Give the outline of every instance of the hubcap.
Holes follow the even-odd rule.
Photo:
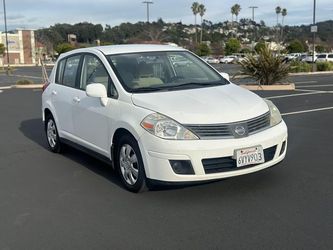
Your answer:
[[[122,175],[125,180],[129,185],[133,185],[137,182],[138,178],[138,173],[139,173],[137,157],[134,150],[133,149],[130,145],[126,144],[125,144],[121,147],[119,155],[120,168]]]
[[[57,140],[57,136],[55,124],[53,121],[53,120],[50,119],[47,124],[47,138],[50,146],[53,148],[56,146]]]

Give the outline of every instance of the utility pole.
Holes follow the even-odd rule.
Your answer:
[[[312,71],[316,70],[315,69],[315,41],[317,29],[316,24],[316,0],[314,0],[313,13],[313,25],[312,27],[314,28],[311,28],[311,32],[313,33],[313,47],[312,64]]]
[[[6,5],[5,0],[3,0],[4,16],[5,31],[6,41],[6,46],[7,62],[8,66],[7,67],[7,75],[9,75],[10,64],[9,59],[9,51],[8,44],[9,46],[8,37],[7,25],[6,10]]]
[[[253,9],[252,10],[252,21],[254,21],[254,10],[258,8],[257,6],[250,6],[249,8]]]
[[[149,5],[154,3],[152,2],[154,1],[143,1],[142,3],[146,4],[147,10],[147,21],[149,24]]]

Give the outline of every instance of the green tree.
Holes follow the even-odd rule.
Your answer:
[[[315,49],[317,51],[315,52],[322,53],[326,52],[326,50],[325,46],[321,45],[317,45]]]
[[[0,56],[3,56],[5,52],[5,48],[6,49],[4,45],[5,44],[0,43]]]
[[[197,14],[199,14],[199,5],[201,5],[197,2],[193,2],[191,7],[193,14],[195,18],[195,40],[196,44],[198,42],[197,35]]]
[[[210,54],[211,52],[209,46],[205,43],[200,43],[198,47],[197,46],[197,51],[196,51],[199,56],[206,56]]]
[[[239,51],[241,47],[241,45],[239,41],[235,38],[230,38],[227,42],[225,48],[225,54],[227,55],[231,55],[231,54],[239,52]]]
[[[304,46],[299,40],[296,39],[291,42],[290,43],[287,47],[287,49],[289,52],[290,53],[300,53],[305,51]]]
[[[202,4],[200,4],[198,8],[200,17],[201,17],[201,30],[200,39],[200,43],[202,43],[203,31],[203,17],[206,11],[206,9],[204,5]]]
[[[61,54],[72,50],[76,48],[72,45],[68,43],[60,43],[62,44],[58,44],[55,49],[55,50],[59,55]]]

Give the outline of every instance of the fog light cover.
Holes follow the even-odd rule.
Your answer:
[[[169,160],[170,164],[173,170],[176,174],[189,175],[193,175],[194,173],[193,167],[192,166],[191,161],[187,160]]]

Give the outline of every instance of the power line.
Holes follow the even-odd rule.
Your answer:
[[[147,21],[149,24],[149,5],[154,3],[152,2],[154,1],[143,1],[142,3],[146,4],[147,10]]]

